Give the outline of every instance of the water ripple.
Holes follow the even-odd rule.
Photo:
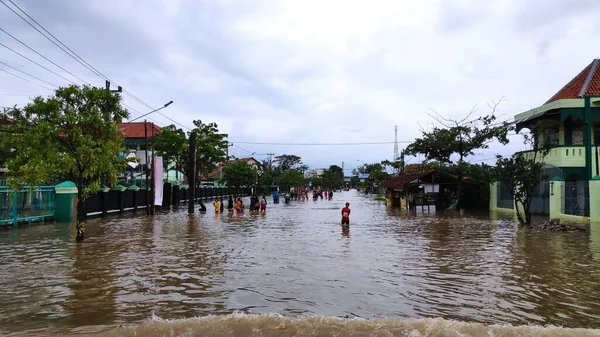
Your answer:
[[[487,214],[427,214],[407,215],[386,208],[379,202],[352,192],[337,193],[334,200],[270,205],[268,215],[217,215],[210,213],[189,217],[185,210],[158,214],[151,218],[124,218],[89,222],[89,239],[79,244],[73,243],[71,225],[59,224],[25,227],[0,233],[0,333],[23,332],[65,334],[102,329],[119,324],[144,321],[153,313],[164,318],[182,318],[239,311],[258,314],[277,313],[288,316],[317,315],[370,318],[400,317],[429,318],[439,317],[477,323],[552,324],[570,327],[600,328],[600,243],[598,238],[584,233],[548,233],[517,230],[511,221],[491,220]],[[345,232],[338,224],[339,210],[347,200],[353,209],[351,229]]]

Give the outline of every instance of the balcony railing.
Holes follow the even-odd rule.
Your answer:
[[[536,160],[542,161],[546,164],[558,167],[585,167],[585,146],[558,146],[551,149],[549,153],[544,158],[538,153]],[[529,151],[518,152],[527,158],[533,159],[536,151],[533,150]]]

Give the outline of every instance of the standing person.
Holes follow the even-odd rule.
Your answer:
[[[350,218],[349,218],[351,211],[349,207],[351,205],[347,202],[345,205],[345,206],[341,211],[342,218],[341,223],[343,225],[349,226],[349,224]]]
[[[253,194],[250,198],[250,212],[253,212],[255,208],[255,197]]]
[[[218,199],[216,199],[213,203],[215,209],[215,213],[220,213],[221,208],[220,203]]]
[[[220,204],[220,213],[224,213],[224,202],[222,196],[219,200]]]
[[[333,191],[331,189],[328,193],[329,200],[332,200],[333,195]]]
[[[261,213],[265,214],[266,212],[267,202],[266,197],[264,194],[260,202],[260,205]]]
[[[236,202],[235,208],[238,214],[241,214],[243,211],[243,207],[242,203],[241,198],[238,197],[237,201]]]
[[[234,209],[234,201],[231,195],[228,200],[227,209],[228,207],[228,213],[233,213]]]

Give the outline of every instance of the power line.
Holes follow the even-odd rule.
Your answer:
[[[50,85],[55,87],[59,87],[58,86],[52,83],[46,81],[37,77],[20,70],[12,66],[1,61],[0,60],[0,64],[1,64],[14,70],[25,75],[26,75],[39,81]]]
[[[49,59],[45,56],[35,50],[28,45],[1,28],[0,27],[0,31],[1,31],[8,35],[15,40],[27,48],[46,60],[62,70],[84,83],[88,84],[90,84],[80,78],[67,70]],[[1,3],[2,0],[0,0]]]
[[[60,77],[73,84],[77,84],[75,82],[63,76],[44,66],[33,60],[22,54],[7,46],[2,43],[0,43],[0,47],[1,46],[9,50],[27,60],[50,72],[59,77]]]
[[[20,96],[25,97],[29,97],[39,95],[37,94],[22,94],[6,93],[0,93],[0,96],[12,96],[16,97]]]
[[[27,13],[11,0],[8,0],[10,3],[26,16],[50,36],[55,40],[53,40],[41,31],[30,22],[5,3],[4,1],[0,0],[1,3],[8,8],[39,33],[76,61],[97,76],[103,79],[114,83],[113,81],[85,60],[44,27]],[[154,108],[125,89],[123,89],[123,92],[141,104],[154,111]],[[160,115],[173,122],[185,128],[190,129],[160,112],[159,113]],[[82,82],[86,83],[83,79]],[[131,110],[135,110],[130,108]]]
[[[20,79],[33,84],[49,90],[54,91],[54,89],[46,87],[46,86],[36,83],[18,75],[12,73],[4,69],[0,69],[0,71],[4,72]]]
[[[8,0],[8,1],[37,25],[56,40],[60,45],[58,44],[43,33],[36,27],[28,21],[22,16],[14,10],[7,5],[4,1],[0,0],[0,2],[8,8],[25,22],[41,34],[47,39],[67,54],[85,67],[89,70],[92,70],[93,73],[101,77],[105,76],[84,60],[52,34],[22,9],[16,4],[12,0]],[[64,49],[65,47],[69,52]],[[73,55],[69,54],[72,53]]]

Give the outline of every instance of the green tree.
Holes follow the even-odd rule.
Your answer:
[[[202,176],[207,178],[209,174],[217,168],[219,164],[227,161],[227,149],[228,145],[227,138],[227,134],[219,133],[218,126],[215,122],[205,124],[199,120],[194,120],[195,129],[191,132],[196,132],[196,143],[197,147],[196,164],[196,168],[195,172],[196,176],[197,187],[200,186]]]
[[[294,155],[283,154],[275,157],[275,161],[274,161],[277,165],[277,166],[281,171],[281,173],[293,168],[296,168],[302,165],[301,157]]]
[[[323,182],[323,186],[334,188],[340,187],[344,185],[344,180],[343,169],[336,165],[331,165],[328,170],[325,171],[322,178]]]
[[[118,155],[124,149],[123,136],[117,125],[129,115],[120,105],[121,98],[118,93],[113,93],[102,88],[69,86],[57,89],[54,96],[46,98],[37,97],[23,109],[12,109],[7,113],[12,123],[2,126],[3,132],[0,141],[0,147],[4,149],[15,149],[14,156],[7,159],[8,179],[9,186],[17,189],[25,185],[33,186],[48,183],[57,179],[68,179],[74,182],[78,189],[76,241],[84,240],[86,214],[85,207],[86,198],[100,190],[103,178],[107,178],[112,185],[117,181],[117,175],[123,171],[126,161]]]
[[[263,170],[258,179],[259,185],[260,193],[263,194],[269,193],[269,187],[270,187],[274,184],[275,180],[272,168],[271,167],[269,160],[263,160],[262,163]]]
[[[154,147],[157,155],[163,157],[164,169],[167,171],[173,169],[180,172],[185,172],[184,167],[186,169],[188,144],[186,133],[181,129],[176,128],[175,125],[170,125],[165,127],[161,128],[161,132],[154,136]]]
[[[314,176],[316,177],[312,177],[309,179],[311,182],[311,184],[313,188],[316,187],[321,187],[325,186],[324,180],[322,177]]]
[[[177,128],[173,125],[163,128],[159,134],[155,136],[154,143],[156,153],[164,157],[166,162],[170,163],[171,167],[183,171],[190,182],[192,174],[195,175],[196,187],[200,186],[202,177],[206,177],[219,166],[218,165],[227,161],[227,135],[219,132],[217,123],[211,123],[205,124],[199,120],[193,121],[195,128],[186,134],[183,130]],[[196,164],[194,170],[190,172],[188,151],[189,145],[189,136],[192,131],[196,134]]]
[[[457,197],[460,202],[463,177],[466,173],[465,158],[474,155],[476,150],[489,148],[489,144],[496,141],[504,145],[509,142],[507,136],[510,126],[507,122],[499,122],[496,115],[497,108],[502,100],[488,104],[492,111],[489,115],[480,117],[473,117],[476,111],[475,107],[462,120],[455,120],[443,117],[436,112],[429,114],[439,125],[429,131],[421,130],[422,137],[418,138],[405,149],[405,154],[414,155],[420,154],[424,155],[427,161],[436,161],[442,164],[453,164],[452,155],[458,156],[457,167]]]
[[[305,186],[306,180],[301,172],[295,169],[288,169],[280,175],[277,179],[277,185],[285,189],[290,189],[288,188],[294,187]]]
[[[250,186],[256,184],[258,177],[258,173],[247,161],[239,160],[235,162],[227,165],[223,169],[223,176],[222,181],[226,183],[229,186],[237,189],[243,186]]]
[[[539,143],[535,136],[541,134],[542,126],[538,124],[531,128],[532,134],[523,134],[523,143],[537,150],[532,152],[530,156],[525,156],[519,153],[515,153],[511,157],[505,158],[501,156],[497,156],[497,161],[494,173],[497,180],[507,186],[516,203],[523,207],[517,207],[517,218],[522,225],[527,225],[531,224],[531,215],[530,208],[535,187],[541,182],[549,178],[543,169],[544,165],[543,159],[549,152],[551,148],[551,143]]]

